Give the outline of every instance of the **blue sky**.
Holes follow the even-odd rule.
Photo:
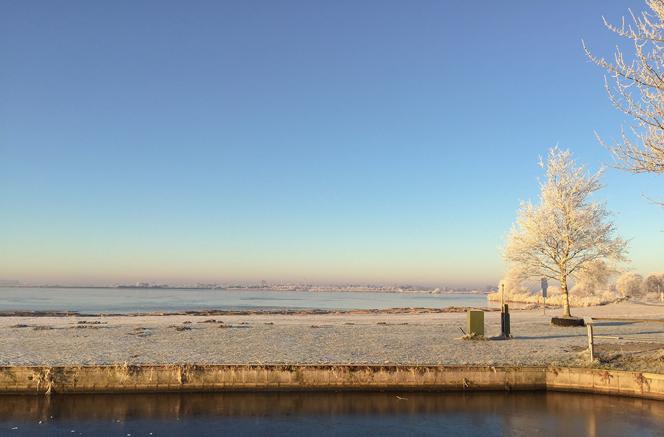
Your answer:
[[[596,130],[609,140],[617,137],[622,118],[610,105],[603,89],[603,72],[584,58],[580,39],[607,56],[618,41],[602,26],[601,15],[616,21],[629,9],[643,9],[641,1],[541,2],[233,1],[0,2],[0,162],[0,278],[30,282],[111,283],[141,280],[170,282],[255,280],[333,282],[404,282],[424,284],[479,285],[497,282],[504,267],[499,251],[521,200],[537,197],[538,157],[555,144],[573,151],[577,159],[595,169],[612,161],[593,136]],[[601,198],[607,201],[622,236],[631,239],[632,267],[645,273],[664,269],[664,210],[642,197],[663,195],[662,177],[638,176],[608,169]]]

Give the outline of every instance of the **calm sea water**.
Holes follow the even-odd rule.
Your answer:
[[[118,313],[218,309],[227,310],[276,309],[379,309],[399,307],[415,307],[438,308],[457,306],[483,307],[488,305],[486,296],[473,294],[384,293],[364,292],[316,292],[294,291],[243,290],[159,289],[106,289],[84,288],[32,288],[0,287],[0,311],[66,311]]]
[[[664,402],[594,395],[563,393],[515,392],[510,394],[500,393],[261,393],[125,395],[0,396],[0,436],[72,436],[83,435],[106,436],[186,436],[248,435],[297,436],[371,435],[384,436],[404,435],[443,436],[591,436],[595,437],[660,436],[664,435]]]

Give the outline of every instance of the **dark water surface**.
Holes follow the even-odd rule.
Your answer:
[[[0,311],[74,311],[90,313],[174,312],[178,311],[215,309],[220,310],[310,309],[334,310],[339,309],[372,309],[420,307],[439,308],[454,306],[484,307],[488,305],[486,296],[479,294],[384,293],[380,292],[326,292],[251,290],[191,289],[141,289],[91,288],[50,288],[0,287]]]
[[[292,393],[118,395],[0,396],[0,436],[74,436],[79,435],[112,436],[161,436],[272,435],[276,436],[393,435],[536,436],[664,436],[664,402],[606,396],[563,393],[528,392],[518,393]]]

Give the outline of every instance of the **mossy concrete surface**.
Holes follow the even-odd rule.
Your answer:
[[[0,367],[0,394],[116,393],[198,392],[213,391],[312,391],[335,390],[397,390],[422,391],[535,390],[571,391],[631,396],[664,400],[664,374],[579,368],[537,367],[410,366],[394,365],[144,365],[138,366],[120,365],[116,366],[10,366]]]

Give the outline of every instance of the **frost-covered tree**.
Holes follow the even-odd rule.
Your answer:
[[[620,292],[623,297],[639,297],[642,295],[643,287],[643,276],[635,272],[624,272],[618,279],[616,283],[616,289]]]
[[[605,26],[633,47],[633,53],[626,58],[620,47],[616,48],[612,59],[595,56],[584,43],[584,49],[589,59],[606,70],[610,78],[605,78],[605,86],[612,104],[631,118],[634,123],[628,130],[622,129],[620,142],[612,148],[622,167],[636,173],[664,173],[664,0],[646,0],[649,10],[638,15],[630,12],[632,22],[626,25],[624,17],[620,26],[616,26],[604,20]]]
[[[501,286],[504,286],[505,293],[509,295],[523,293],[527,291],[523,284],[528,277],[527,273],[521,266],[517,265],[511,265],[504,277],[500,280],[498,291],[501,292]]]
[[[508,237],[504,253],[507,262],[525,271],[528,277],[546,277],[558,281],[564,297],[564,317],[571,317],[569,303],[568,279],[573,278],[591,263],[600,260],[611,262],[625,260],[626,242],[615,234],[615,227],[609,220],[610,215],[603,203],[592,201],[589,197],[601,188],[600,178],[602,173],[589,174],[584,167],[576,165],[569,151],[561,151],[557,147],[550,150],[546,164],[546,180],[540,183],[539,204],[522,202],[514,225]]]
[[[664,292],[664,273],[659,273],[657,274],[651,274],[646,277],[643,283],[643,289],[644,293],[657,293]]]
[[[615,274],[615,270],[611,269],[607,263],[604,260],[600,259],[588,263],[582,268],[581,268],[576,276],[576,282],[571,291],[576,294],[589,296],[601,291],[608,290],[610,277]]]

